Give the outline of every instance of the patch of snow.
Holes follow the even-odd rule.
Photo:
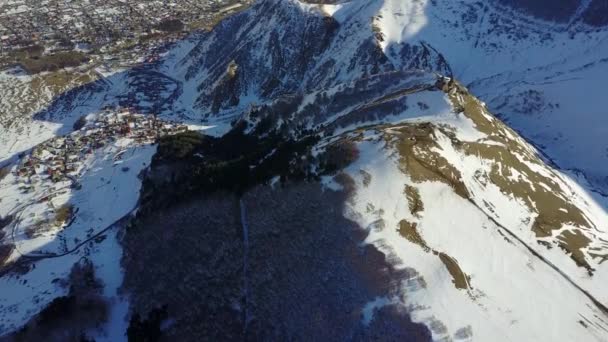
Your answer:
[[[530,253],[524,246],[512,239],[482,211],[458,195],[446,184],[434,182],[414,183],[398,167],[398,162],[382,140],[359,142],[361,158],[347,169],[356,182],[357,193],[345,214],[370,231],[367,241],[382,251],[397,258],[396,267],[413,272],[415,276],[403,282],[401,305],[409,309],[414,321],[425,323],[432,331],[434,339],[454,338],[459,331],[470,328],[475,340],[509,341],[516,340],[550,340],[555,341],[586,340],[600,341],[606,338],[605,324],[599,317],[603,315],[589,299],[553,269]],[[463,272],[470,276],[470,288],[458,290],[452,282],[452,276],[438,256],[411,242],[398,232],[399,222],[404,219],[417,223],[417,229],[429,248],[454,258]],[[403,191],[406,184],[416,187],[425,206],[421,217],[414,217],[409,211],[407,199]],[[359,169],[371,174],[371,184],[364,185]],[[595,324],[587,329],[578,323],[582,316]],[[497,203],[510,201],[496,194],[491,200]],[[509,208],[515,209],[517,204],[508,204]]]

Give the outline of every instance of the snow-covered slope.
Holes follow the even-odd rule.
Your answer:
[[[0,74],[0,127],[0,164],[35,145],[55,136],[56,132],[60,130],[61,126],[58,122],[38,121],[32,120],[35,113],[44,110],[54,99],[57,95],[88,82],[94,77],[94,73],[87,73],[71,75],[63,72],[41,74],[34,76],[25,75],[17,70],[1,71]],[[73,121],[67,124],[71,125]]]
[[[94,153],[84,161],[78,176],[55,183],[44,176],[20,177],[12,173],[0,181],[2,196],[0,203],[0,217],[13,216],[13,222],[4,228],[4,244],[12,245],[12,251],[6,260],[7,265],[22,269],[23,275],[10,274],[11,270],[3,270],[3,276],[0,280],[3,295],[0,301],[0,334],[5,334],[20,327],[55,298],[66,294],[67,290],[55,280],[65,278],[74,263],[83,258],[90,258],[102,274],[105,294],[113,305],[109,320],[119,323],[118,330],[126,330],[126,306],[121,304],[117,291],[123,281],[119,263],[122,252],[113,229],[116,222],[134,209],[138,201],[140,182],[137,176],[140,170],[147,166],[156,150],[155,146],[138,146],[128,139],[123,139]],[[70,221],[54,223],[60,208],[70,204],[74,212]],[[16,172],[16,166],[11,171]]]
[[[384,41],[380,43],[389,57],[396,64],[404,60],[400,51],[404,44],[423,43],[431,47],[444,57],[456,77],[464,83],[470,84],[471,91],[488,103],[491,109],[545,152],[562,167],[582,171],[595,186],[605,190],[608,159],[606,137],[608,133],[608,119],[601,90],[603,81],[608,75],[606,60],[608,56],[608,31],[604,28],[589,27],[578,21],[563,23],[541,21],[518,13],[478,2],[466,1],[433,2],[428,1],[384,1],[374,21],[384,35]],[[548,3],[543,6],[551,9],[554,4]]]
[[[360,150],[360,158],[344,171],[354,180],[352,185],[341,177],[334,180],[326,179],[328,186],[342,186],[355,189],[345,214],[370,231],[367,241],[383,251],[397,265],[415,276],[402,280],[402,292],[369,304],[376,308],[389,304],[399,303],[410,309],[414,321],[426,323],[435,339],[517,341],[605,341],[608,337],[607,293],[604,286],[608,279],[608,243],[606,203],[597,203],[572,179],[547,165],[534,148],[496,118],[462,86],[443,84],[443,91],[430,88],[405,95],[408,103],[418,103],[402,113],[387,116],[383,124],[351,129],[330,138],[320,146],[353,141]]]

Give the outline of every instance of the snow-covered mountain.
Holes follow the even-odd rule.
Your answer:
[[[184,81],[184,92],[176,102],[209,119],[237,116],[259,106],[302,128],[329,127],[342,139],[355,138],[363,153],[359,161],[347,169],[358,185],[350,212],[355,220],[372,231],[367,239],[404,266],[420,272],[423,286],[411,278],[404,302],[414,309],[414,318],[427,323],[436,338],[466,338],[536,340],[606,339],[606,294],[601,285],[606,281],[606,199],[588,194],[589,189],[605,189],[607,125],[602,96],[602,81],[608,74],[606,64],[608,30],[591,25],[587,13],[597,4],[584,1],[558,17],[544,16],[514,3],[501,3],[378,0],[309,4],[299,1],[262,1],[248,11],[222,22],[215,30],[201,37],[193,48],[173,53],[165,67],[167,72]],[[428,90],[434,83],[400,73],[406,70],[424,70],[457,78],[488,103],[487,107],[457,86],[449,89],[447,95]],[[582,173],[562,174],[515,132],[489,114],[495,112],[549,156],[559,166]],[[359,125],[377,123],[389,126],[366,130],[356,129]],[[394,125],[405,118],[421,124]],[[427,211],[413,212],[417,199]],[[548,326],[545,317],[554,315]]]
[[[360,157],[337,174],[320,173],[325,191],[344,192],[348,198],[343,215],[366,232],[364,242],[382,252],[397,271],[390,290],[359,308],[364,326],[382,319],[380,309],[391,306],[403,311],[416,323],[424,325],[434,340],[604,341],[608,339],[608,229],[608,159],[608,118],[603,101],[603,81],[608,75],[608,32],[603,0],[566,1],[554,8],[545,1],[497,1],[371,0],[333,1],[261,0],[247,10],[223,21],[211,32],[198,33],[174,45],[159,63],[112,74],[71,90],[51,102],[28,110],[24,124],[7,126],[0,151],[0,160],[7,161],[54,135],[67,133],[81,115],[93,122],[102,112],[127,107],[163,118],[215,126],[214,136],[229,131],[231,122],[247,122],[251,135],[265,121],[292,140],[316,134],[322,138],[310,150],[312,170],[320,167],[313,159],[332,147],[346,142],[357,147]],[[20,218],[6,230],[18,247],[11,257],[69,245],[77,247],[62,259],[53,257],[34,262],[36,267],[16,277],[4,276],[0,285],[10,290],[1,299],[0,334],[14,331],[65,290],[50,281],[67,275],[78,256],[90,257],[108,279],[106,291],[114,291],[122,278],[107,274],[118,272],[116,240],[110,239],[84,251],[78,245],[131,211],[141,184],[134,175],[148,164],[155,148],[119,140],[95,152],[82,171],[82,189],[63,190],[59,199],[76,205],[75,223],[38,241],[24,236],[27,226],[37,224],[36,217],[54,212],[39,203],[46,191],[21,195],[22,184],[10,175],[0,181],[3,196],[31,205],[13,205],[4,199],[0,204],[0,218],[10,214]],[[124,329],[125,299],[119,299],[106,329]],[[107,189],[112,203],[98,203],[99,188]],[[229,310],[245,310],[244,327],[248,327],[247,300]],[[116,158],[130,152],[128,173]],[[254,301],[251,312],[268,310],[273,311]],[[249,189],[241,198],[256,198],[256,190]],[[190,318],[177,317],[175,329]],[[11,82],[11,75],[2,75],[0,81]],[[309,157],[294,156],[293,164]],[[24,129],[34,138],[22,138]],[[112,330],[104,337],[121,335]]]
[[[573,10],[560,15],[560,22],[544,21],[517,11],[528,9],[526,4],[536,3],[531,7],[554,8],[560,6],[538,2],[507,2],[519,9],[513,10],[496,2],[456,1],[347,1],[329,5],[310,5],[302,2],[262,1],[250,10],[224,21],[212,32],[201,38],[195,47],[182,56],[169,72],[186,81],[181,102],[203,116],[235,114],[253,103],[264,103],[284,94],[309,93],[366,75],[395,70],[424,69],[446,75],[453,75],[484,100],[493,111],[545,152],[563,168],[582,171],[596,187],[605,190],[608,159],[606,152],[607,118],[603,105],[602,86],[608,72],[606,67],[608,30],[602,26],[590,26],[586,19],[602,1],[580,1],[580,8],[572,5]]]
[[[339,138],[356,142],[361,152],[360,158],[345,170],[354,181],[352,198],[346,214],[370,232],[366,240],[391,257],[396,264],[416,275],[404,281],[402,292],[382,299],[381,303],[401,303],[410,309],[415,322],[425,322],[436,340],[523,340],[528,341],[606,340],[606,297],[603,285],[606,281],[606,211],[573,180],[548,166],[535,150],[513,131],[490,114],[483,103],[473,97],[461,86],[446,87],[444,92],[428,89],[405,95],[411,106],[391,123],[350,131]]]
[[[60,123],[65,116],[74,118],[73,110],[90,113],[106,105],[137,104],[170,115],[192,120],[226,118],[237,115],[252,104],[266,103],[286,94],[304,94],[323,89],[367,75],[396,70],[424,69],[446,75],[453,75],[487,103],[490,109],[545,153],[562,168],[582,173],[597,190],[605,192],[608,158],[604,136],[608,133],[602,95],[603,80],[606,76],[607,36],[601,1],[570,1],[559,6],[543,1],[428,1],[336,1],[323,5],[298,2],[261,0],[249,10],[224,20],[212,32],[195,34],[172,49],[160,66],[119,72],[95,83],[95,87],[86,86],[59,98],[49,109],[37,113],[38,118]],[[0,155],[2,160],[26,147],[14,148]]]

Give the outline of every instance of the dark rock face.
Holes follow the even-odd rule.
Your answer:
[[[583,21],[588,24],[594,26],[603,26],[608,25],[608,0],[592,0],[592,1],[587,9],[582,15]]]
[[[197,92],[195,106],[203,115],[227,114],[239,104],[245,105],[242,99],[253,98],[263,103],[291,94],[306,94],[352,81],[352,75],[373,75],[401,70],[426,70],[449,74],[449,66],[439,53],[423,43],[396,47],[391,53],[393,58],[387,58],[371,28],[366,37],[357,37],[357,44],[352,46],[353,36],[359,32],[361,25],[371,25],[371,17],[369,22],[347,21],[340,24],[334,17],[325,15],[319,10],[307,11],[295,3],[285,1],[270,0],[259,2],[250,9],[222,22],[211,32],[202,36],[199,42],[182,60],[187,80],[196,80]],[[367,2],[355,3],[364,11],[374,12],[381,3],[377,1]]]
[[[296,4],[286,4],[275,1],[262,1],[250,10],[230,18],[219,24],[212,33],[202,39],[199,45],[186,57],[186,61],[195,61],[189,66],[186,78],[195,78],[200,70],[206,70],[208,74],[198,87],[200,94],[196,103],[205,108],[212,107],[212,113],[235,105],[232,96],[258,92],[262,88],[265,97],[271,98],[282,94],[294,92],[301,87],[304,76],[311,68],[314,58],[325,51],[338,27],[338,23],[332,18],[303,12]],[[237,70],[235,75],[230,75],[231,64]]]
[[[323,189],[316,183],[301,183],[274,190],[268,187],[258,187],[246,193],[240,201],[232,195],[215,195],[211,198],[195,200],[164,212],[159,212],[144,219],[125,238],[126,289],[131,291],[134,311],[144,313],[155,307],[167,304],[172,325],[164,334],[168,340],[253,340],[384,341],[430,341],[430,332],[422,325],[413,323],[402,308],[390,305],[377,310],[368,325],[363,322],[362,309],[377,298],[396,295],[400,282],[411,276],[407,271],[394,269],[386,256],[370,246],[362,245],[366,232],[341,215],[346,194]],[[247,243],[244,238],[241,213],[247,224]]]
[[[395,53],[398,59],[404,62],[403,70],[421,70],[434,71],[446,76],[452,77],[452,71],[448,63],[443,56],[431,46],[425,43],[415,44],[417,45],[405,44],[401,44],[396,51],[396,54],[392,48],[390,52]]]
[[[581,0],[561,0],[557,1],[547,0],[495,0],[500,4],[508,6],[520,11],[525,12],[541,19],[550,20],[558,22],[567,22],[575,13],[581,2]]]
[[[586,8],[579,12],[579,7],[585,5],[586,1],[580,0],[562,0],[558,1],[544,0],[494,0],[499,3],[541,19],[553,21],[561,23],[566,23],[572,20],[576,21],[579,20],[586,24],[598,27],[608,25],[608,0],[591,0]]]

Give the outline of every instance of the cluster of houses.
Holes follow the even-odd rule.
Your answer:
[[[158,119],[151,115],[136,114],[127,109],[120,112],[112,112],[107,111],[99,116],[94,122],[88,123],[78,130],[66,136],[51,139],[35,147],[31,153],[22,157],[18,166],[15,171],[15,175],[22,191],[27,192],[33,191],[38,183],[45,181],[57,182],[70,181],[74,187],[78,187],[78,180],[84,169],[84,163],[95,151],[122,138],[126,138],[129,143],[124,149],[116,154],[114,158],[119,160],[126,147],[137,146],[155,143],[160,137],[186,131],[188,127],[184,125]]]
[[[11,51],[35,45],[44,47],[47,53],[76,49],[85,51],[119,43],[124,40],[137,39],[155,34],[161,22],[178,18],[187,26],[199,27],[201,23],[212,23],[217,16],[223,16],[252,1],[250,0],[214,0],[204,1],[182,0],[165,0],[159,1],[137,0],[126,1],[122,0],[2,0],[0,4],[0,56]]]

